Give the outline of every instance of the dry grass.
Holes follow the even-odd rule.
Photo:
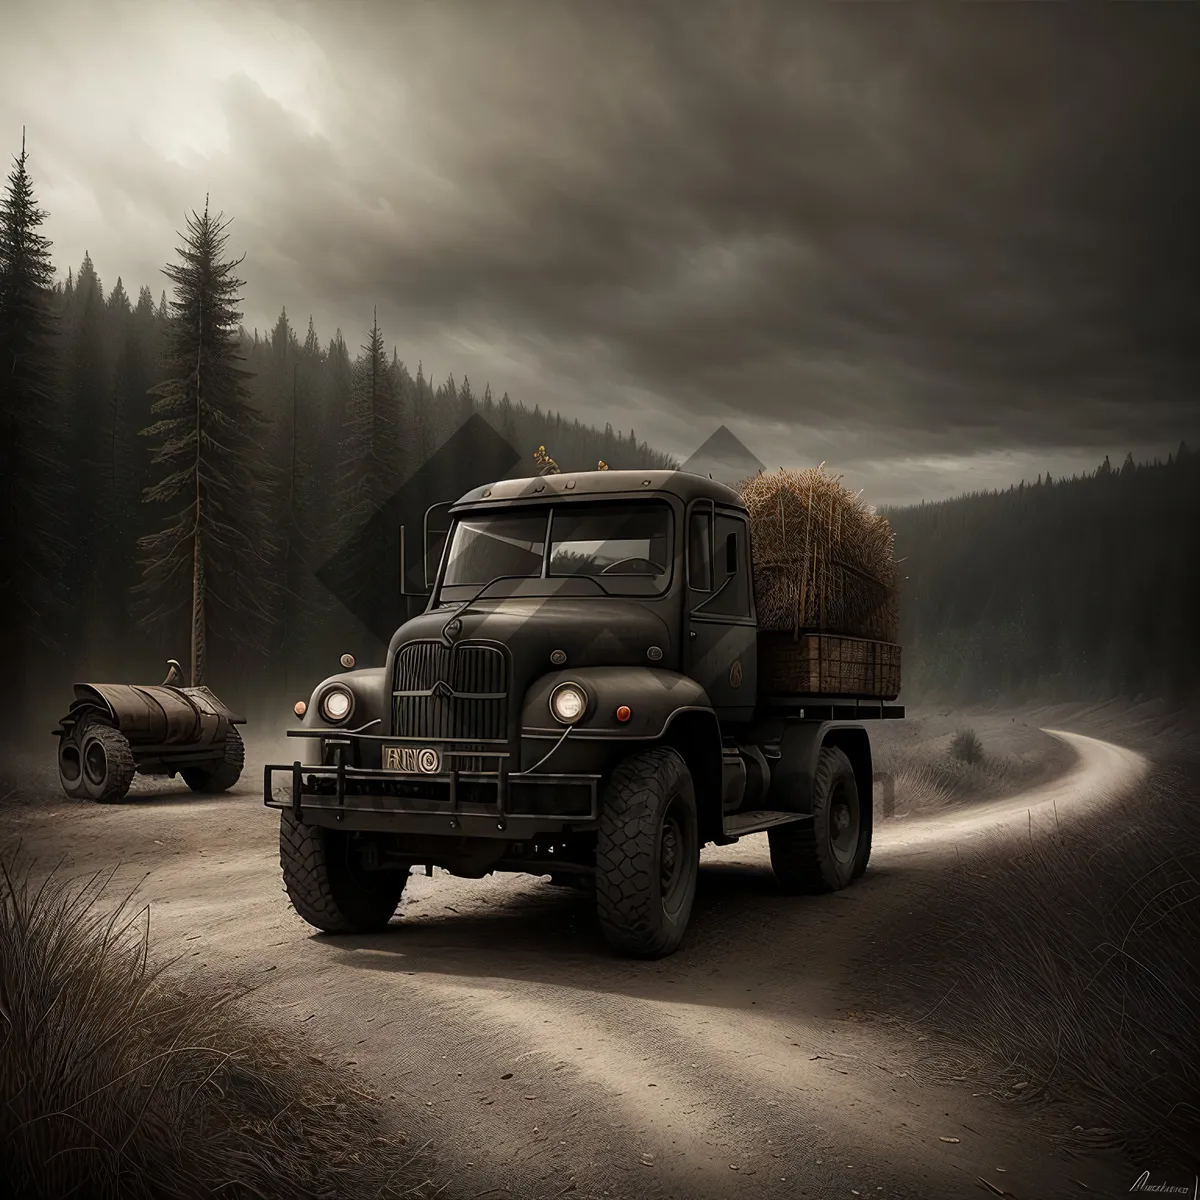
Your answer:
[[[12,1195],[30,1197],[161,1198],[434,1195],[420,1160],[398,1137],[380,1137],[377,1103],[332,1068],[315,1063],[296,1037],[252,1019],[234,993],[185,987],[148,959],[148,909],[135,907],[130,896],[105,908],[102,895],[112,876],[73,883],[52,875],[40,884],[11,858],[0,860],[0,1173]]]
[[[757,612],[760,629],[797,632],[802,629],[817,629],[892,642],[898,638],[898,606],[893,534],[889,522],[842,485],[840,477],[827,474],[822,467],[757,474],[737,485],[750,518]]]
[[[893,777],[896,812],[901,815],[931,811],[961,803],[1008,796],[1047,776],[1047,766],[1043,756],[1023,757],[1013,754],[988,752],[973,728],[956,731],[951,739],[940,738],[930,741],[911,739],[882,742],[875,746],[875,771],[889,774]]]
[[[1197,1169],[1200,1157],[1200,1021],[1195,1017],[1200,975],[1200,769],[1164,768],[1148,786],[1106,808],[1103,819],[1032,829],[1028,842],[995,842],[963,860],[961,870],[929,885],[920,926],[896,932],[894,970],[923,1031],[933,1027],[965,1049],[978,1066],[1011,1096],[1066,1099],[1090,1130],[1111,1130],[1133,1151],[1155,1162]]]

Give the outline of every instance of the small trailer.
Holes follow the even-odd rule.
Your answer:
[[[238,781],[244,764],[244,744],[237,727],[246,720],[232,712],[206,687],[179,687],[174,681],[183,677],[178,663],[171,659],[166,683],[159,685],[77,683],[74,687],[75,699],[53,733],[59,738],[58,765],[61,786],[67,796],[105,803],[119,802],[126,797],[135,773],[168,776],[180,775],[190,789],[204,794],[226,791]]]
[[[389,924],[414,865],[475,878],[496,871],[525,872],[594,887],[601,930],[616,948],[633,956],[660,957],[678,948],[690,918],[702,846],[766,831],[775,875],[788,891],[830,892],[852,884],[868,867],[873,825],[871,721],[901,718],[899,645],[805,630],[797,636],[758,630],[747,512],[737,492],[710,479],[680,472],[599,470],[502,481],[471,491],[450,508],[451,526],[436,568],[425,611],[395,631],[384,664],[333,674],[297,703],[299,751],[294,762],[265,767],[265,803],[280,810],[281,862],[286,891],[301,917],[327,933],[378,930]]]

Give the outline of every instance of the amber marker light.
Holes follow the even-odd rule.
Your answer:
[[[620,722],[627,722],[631,716],[631,710],[629,706],[625,705],[621,705],[616,710],[616,719]]]
[[[294,711],[297,717],[303,717],[308,709],[305,701],[301,700],[294,705]]]

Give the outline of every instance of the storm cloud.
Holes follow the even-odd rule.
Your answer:
[[[14,150],[23,124],[60,263],[91,253],[104,281],[158,287],[186,210],[205,202],[234,216],[230,245],[245,253],[247,324],[266,327],[285,303],[293,320],[357,344],[374,308],[403,359],[590,420],[611,421],[684,458],[723,422],[768,466],[826,461],[886,503],[1093,466],[1103,454],[1163,452],[1200,433],[1200,304],[1196,301],[1200,12],[1192,6],[665,4],[492,3],[24,4],[5,17],[0,112]]]

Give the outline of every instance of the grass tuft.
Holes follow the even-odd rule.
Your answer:
[[[962,762],[973,765],[983,762],[985,758],[982,742],[973,728],[963,727],[956,732],[951,740],[950,750],[953,757]]]
[[[149,910],[128,893],[106,907],[101,903],[113,873],[71,882],[54,872],[40,881],[10,855],[0,858],[0,1173],[14,1197],[175,1198],[220,1197],[423,1196],[433,1194],[421,1161],[397,1136],[382,1136],[376,1101],[331,1067],[315,1065],[298,1037],[255,1019],[241,1003],[246,994],[176,981],[149,953]]]

